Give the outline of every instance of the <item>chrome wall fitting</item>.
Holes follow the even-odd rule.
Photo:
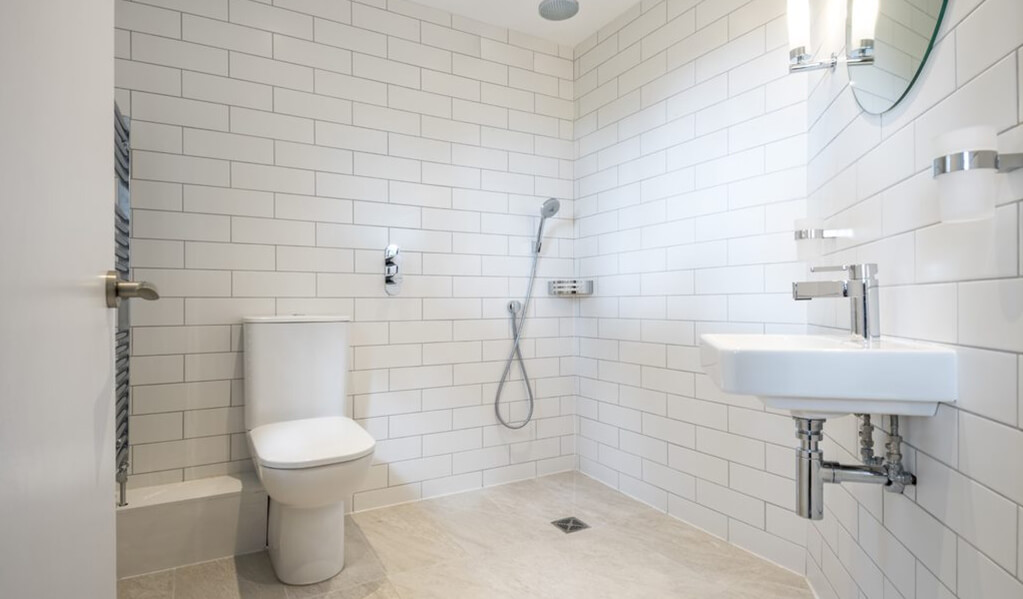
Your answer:
[[[552,280],[548,282],[548,295],[555,296],[589,296],[593,294],[594,284],[593,280]]]
[[[811,267],[811,272],[847,272],[849,279],[841,281],[814,281],[793,283],[792,289],[793,299],[798,301],[822,298],[850,298],[851,320],[850,333],[866,341],[877,340],[880,336],[879,313],[879,295],[876,263],[837,266]]]
[[[977,169],[995,169],[999,172],[1006,173],[1023,168],[1023,153],[1009,154],[1001,154],[993,150],[982,150],[978,151],[964,151],[938,157],[933,160],[932,167],[934,177],[949,173]]]
[[[385,250],[384,265],[385,291],[387,295],[394,296],[400,293],[403,280],[403,275],[401,271],[401,261],[400,249],[397,245],[391,244]]]
[[[797,241],[802,241],[820,239],[827,239],[850,238],[854,237],[852,229],[832,229],[812,228],[810,229],[798,229],[794,231],[794,239]]]
[[[794,73],[827,69],[834,70],[838,64],[843,63],[850,65],[868,65],[874,63],[874,57],[872,51],[868,52],[864,50],[855,54],[846,57],[840,58],[837,53],[832,53],[828,60],[816,61],[812,61],[810,56],[806,54],[805,49],[795,49],[790,52],[790,59],[789,72]]]
[[[860,434],[860,454],[867,462],[861,465],[847,465],[823,460],[819,444],[823,436],[824,419],[794,417],[796,428],[796,436],[800,441],[800,446],[796,448],[796,514],[811,520],[823,520],[823,484],[858,483],[880,484],[887,492],[903,493],[907,485],[916,485],[916,477],[904,469],[902,462],[901,445],[902,439],[899,433],[899,416],[891,416],[889,439],[886,444],[886,454],[883,460],[873,455],[872,426],[868,415],[858,415],[861,419]]]
[[[860,420],[859,432],[860,450],[861,460],[865,465],[874,466],[880,465],[883,461],[879,456],[875,456],[874,452],[873,429],[870,414],[858,414],[857,416]]]

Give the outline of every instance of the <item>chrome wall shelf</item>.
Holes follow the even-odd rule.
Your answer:
[[[573,280],[552,280],[548,282],[548,295],[568,297],[575,296],[589,296],[593,294],[594,284],[592,280]]]

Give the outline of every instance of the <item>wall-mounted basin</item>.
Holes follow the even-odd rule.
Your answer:
[[[701,337],[701,362],[708,375],[726,393],[756,395],[770,408],[790,411],[794,417],[821,419],[854,413],[918,416],[933,416],[940,402],[954,402],[957,397],[957,356],[954,350],[928,344],[881,339],[868,342],[848,336],[804,335],[752,335],[706,334]]]

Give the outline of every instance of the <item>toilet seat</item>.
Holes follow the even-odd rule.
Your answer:
[[[254,455],[260,465],[267,468],[292,470],[310,468],[353,461],[372,453],[375,447],[375,440],[355,421],[346,417],[320,417],[271,423],[252,429],[249,434]]]

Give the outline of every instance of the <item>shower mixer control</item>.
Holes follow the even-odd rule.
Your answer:
[[[390,296],[394,296],[400,293],[403,280],[403,276],[401,272],[401,262],[400,249],[397,245],[391,244],[385,250],[384,268],[385,286],[385,292]]]

